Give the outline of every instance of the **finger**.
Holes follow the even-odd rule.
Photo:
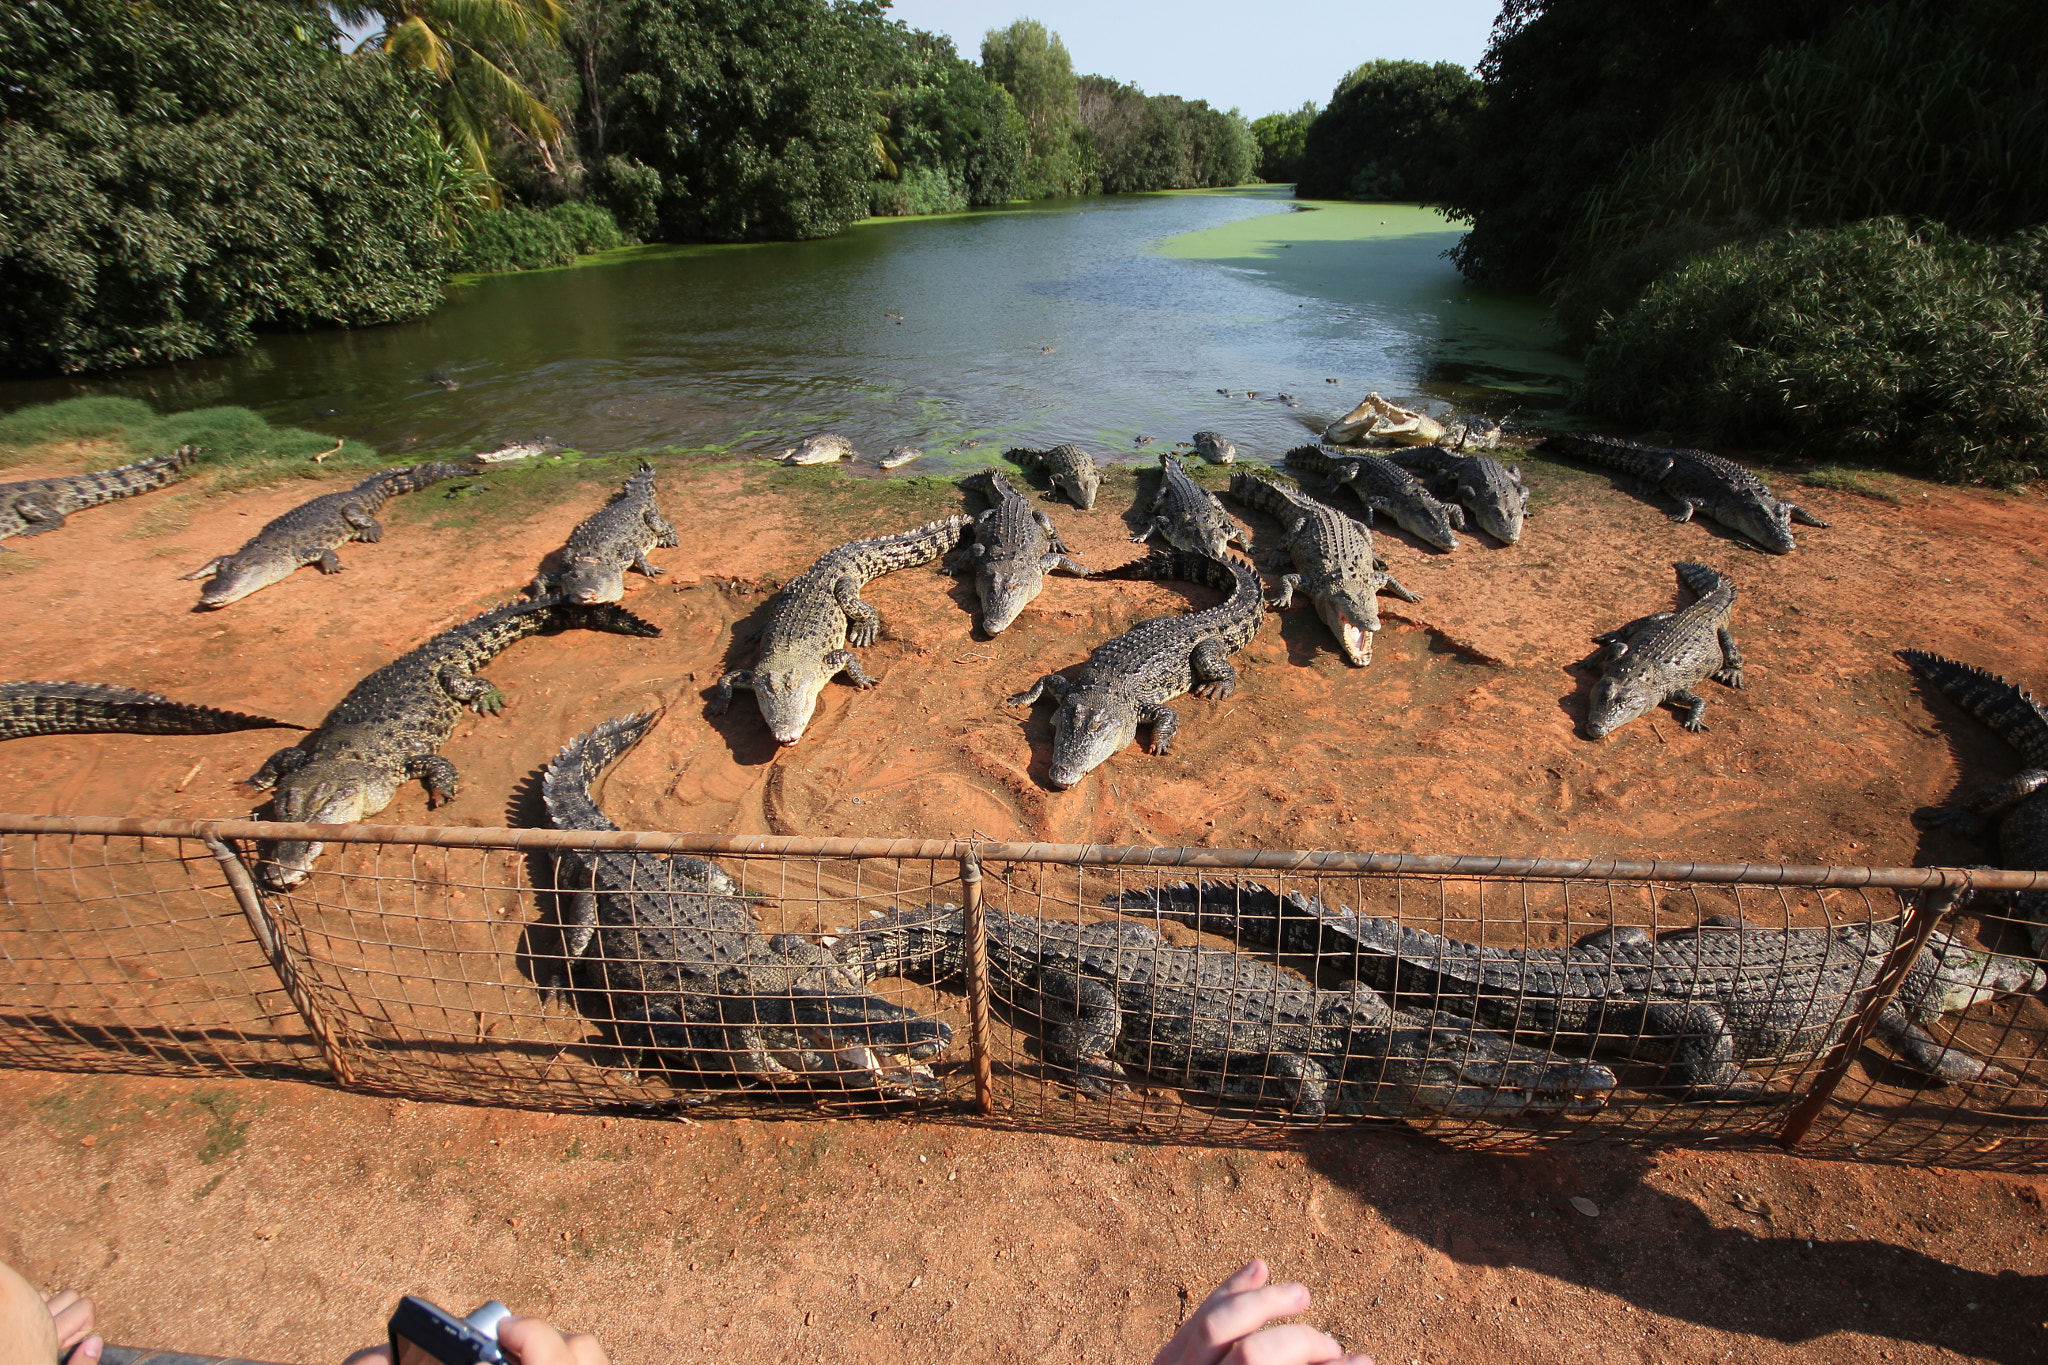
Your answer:
[[[1270,1270],[1263,1258],[1255,1257],[1227,1278],[1205,1297],[1204,1304],[1228,1295],[1244,1292],[1262,1287],[1270,1277]]]
[[[94,1301],[79,1294],[74,1290],[66,1289],[48,1302],[58,1339],[60,1353],[73,1347],[92,1333],[95,1319]]]
[[[586,1365],[575,1357],[559,1331],[546,1321],[537,1318],[513,1317],[500,1322],[498,1329],[498,1342],[522,1365]]]
[[[100,1360],[104,1344],[102,1338],[96,1335],[90,1335],[76,1346],[69,1357],[70,1365],[93,1365]]]
[[[568,1336],[566,1343],[575,1365],[610,1365],[607,1355],[594,1335],[579,1333]]]
[[[1236,1342],[1223,1358],[1223,1365],[1325,1365],[1343,1358],[1343,1347],[1326,1334],[1302,1324],[1288,1324],[1259,1331]]]
[[[74,1289],[67,1287],[55,1292],[39,1291],[44,1303],[51,1313],[53,1317],[64,1308],[79,1297],[79,1293]]]
[[[1296,1282],[1282,1282],[1207,1302],[1190,1322],[1199,1322],[1202,1339],[1217,1350],[1215,1358],[1221,1356],[1223,1348],[1257,1331],[1270,1321],[1295,1316],[1310,1307],[1311,1295],[1305,1286]]]
[[[389,1348],[387,1344],[363,1348],[353,1353],[344,1361],[342,1365],[391,1365],[391,1357]]]

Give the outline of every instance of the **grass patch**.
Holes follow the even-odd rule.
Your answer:
[[[204,447],[192,465],[193,472],[213,472],[210,486],[219,491],[232,491],[289,476],[317,479],[362,474],[390,464],[370,445],[297,428],[275,426],[246,407],[216,407],[159,415],[137,399],[96,397],[66,400],[22,409],[0,418],[0,469],[40,457],[57,444],[91,443],[121,462],[166,454],[188,443]],[[312,457],[332,451],[318,464]]]
[[[1893,481],[1892,476],[1865,469],[1840,465],[1822,465],[1806,472],[1800,478],[1800,482],[1807,486],[1843,492],[1894,505],[1902,503],[1901,497],[1885,485]]]
[[[247,1142],[247,1132],[254,1117],[237,1118],[243,1107],[242,1099],[225,1091],[201,1089],[190,1097],[192,1103],[210,1114],[203,1141],[195,1154],[200,1164],[214,1164],[244,1148]],[[201,1197],[219,1183],[218,1177],[195,1198]]]

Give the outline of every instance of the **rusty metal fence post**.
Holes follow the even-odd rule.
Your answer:
[[[971,845],[960,857],[960,872],[963,888],[963,923],[966,951],[966,985],[969,1013],[969,1040],[974,1079],[976,1112],[991,1117],[995,1111],[991,1049],[989,961],[981,863],[978,849]]]

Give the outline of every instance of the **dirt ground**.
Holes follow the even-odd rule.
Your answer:
[[[0,1073],[9,1161],[0,1253],[42,1282],[75,1281],[105,1299],[116,1339],[302,1361],[338,1359],[409,1289],[463,1308],[491,1295],[602,1331],[621,1362],[713,1357],[1144,1358],[1201,1290],[1254,1251],[1319,1293],[1312,1319],[1385,1362],[1524,1359],[2048,1359],[2041,1177],[1862,1167],[1757,1155],[1576,1149],[1515,1158],[1461,1152],[1393,1132],[1313,1136],[1285,1153],[1106,1143],[908,1122],[647,1122],[407,1104],[290,1085],[76,1077]],[[1244,681],[1227,702],[1185,699],[1174,753],[1125,752],[1065,794],[1045,786],[1050,710],[1006,710],[1000,700],[1142,617],[1215,600],[1198,588],[1055,578],[1015,626],[993,641],[973,637],[967,587],[918,569],[870,585],[885,634],[863,657],[879,688],[831,687],[803,743],[778,752],[746,695],[714,720],[701,699],[721,671],[751,662],[743,633],[778,585],[834,544],[960,509],[948,484],[676,459],[662,464],[663,502],[684,543],[655,557],[669,575],[630,583],[627,605],[666,629],[658,641],[576,633],[517,643],[485,671],[511,698],[503,716],[465,721],[445,748],[464,790],[439,812],[411,787],[379,818],[390,823],[501,824],[520,784],[571,736],[606,717],[658,704],[667,717],[603,785],[605,807],[624,828],[751,832],[1882,864],[1981,861],[1982,845],[1916,830],[1909,815],[2015,767],[2002,744],[1913,685],[1894,648],[1925,647],[2040,685],[2048,537],[2038,498],[1880,481],[1894,502],[1810,487],[1794,495],[1828,521],[1786,558],[1755,553],[1706,525],[1680,526],[1600,474],[1529,459],[1537,509],[1521,546],[1471,536],[1443,556],[1384,526],[1381,551],[1422,603],[1387,601],[1372,667],[1349,669],[1308,609],[1271,621],[1238,659]],[[302,482],[220,496],[189,486],[94,510],[0,558],[14,606],[0,676],[107,681],[312,724],[364,674],[449,624],[513,595],[624,467],[594,461],[452,501],[434,490],[389,504],[383,543],[344,546],[341,577],[308,571],[220,613],[194,613],[195,586],[175,579],[317,490]],[[232,817],[257,804],[242,779],[289,735],[263,731],[203,737],[58,736],[0,747],[7,807],[29,813]],[[1579,737],[1590,635],[1685,600],[1669,564],[1695,558],[1733,574],[1748,690],[1709,687],[1711,730],[1689,735],[1667,711],[1596,744]],[[1131,473],[1116,472],[1094,513],[1046,504],[1077,557],[1095,567],[1130,558]],[[6,477],[65,472],[94,460],[82,449]],[[1274,523],[1231,506],[1266,548]]]

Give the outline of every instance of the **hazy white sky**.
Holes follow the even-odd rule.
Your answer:
[[[1323,105],[1341,76],[1359,64],[1378,57],[1455,62],[1471,68],[1481,55],[1500,0],[1277,0],[1251,7],[1238,0],[893,0],[890,15],[917,28],[952,36],[962,56],[977,60],[983,34],[1021,17],[1037,19],[1061,36],[1078,72],[1106,75],[1156,93],[1205,99],[1218,108],[1238,107],[1248,117],[1295,108],[1308,99]]]

